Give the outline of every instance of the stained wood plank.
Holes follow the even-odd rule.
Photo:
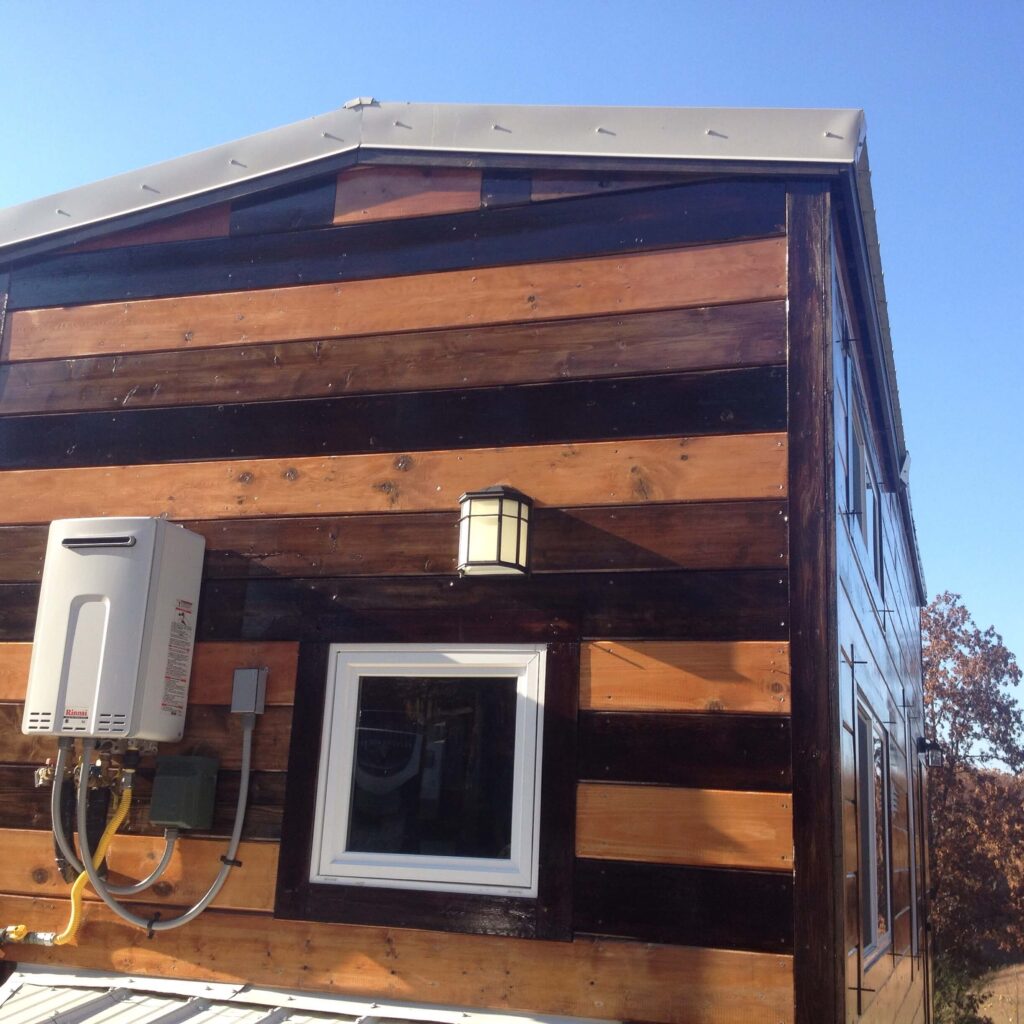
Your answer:
[[[512,446],[632,438],[774,432],[786,426],[786,375],[783,367],[761,367],[730,370],[473,389],[232,404],[0,418],[0,469],[30,469],[193,461],[230,458],[262,458]]]
[[[0,523],[18,524],[89,515],[167,515],[174,519],[227,518],[304,514],[322,515],[361,512],[451,510],[464,491],[504,482],[523,488],[541,505],[562,506],[785,497],[786,438],[778,433],[512,448],[256,460],[133,466],[11,471],[0,473],[0,488],[7,498],[0,506]]]
[[[0,892],[18,895],[65,899],[69,889],[54,864],[53,839],[47,832],[0,827],[0,847],[5,851],[0,863]],[[202,897],[217,874],[225,847],[224,842],[181,836],[167,869],[159,881],[141,896],[121,898],[128,902],[188,907]],[[241,844],[237,857],[243,864],[232,871],[211,907],[266,912],[272,908],[273,884],[277,869],[278,847],[276,843],[246,841]],[[112,844],[107,860],[111,881],[119,885],[142,878],[151,872],[163,855],[164,845],[162,838],[119,833]],[[88,885],[83,895],[86,900],[98,901],[98,897]]]
[[[715,502],[598,508],[535,510],[533,572],[786,567],[787,534],[784,502]],[[187,520],[181,525],[206,537],[205,575],[209,578],[239,578],[263,576],[418,575],[450,575],[456,571],[458,512],[452,512],[225,520]],[[48,526],[0,526],[0,582],[29,582],[41,577]]]
[[[728,867],[790,871],[793,864],[791,797],[784,794],[581,782],[577,791],[576,853],[578,857],[713,867]]]
[[[654,641],[631,643],[600,641],[584,645],[581,656],[581,709],[614,711],[705,711],[763,713],[788,713],[790,706],[789,656],[788,643],[742,642],[676,642]]]
[[[160,744],[160,755],[197,754],[217,758],[222,769],[239,769],[241,765],[241,716],[231,713],[229,707],[189,703],[186,719],[185,734],[180,742]],[[20,703],[0,703],[0,764],[40,764],[54,754],[55,737],[41,734],[24,734],[20,731],[24,705]],[[259,717],[254,730],[252,766],[254,770],[283,771],[287,765],[287,755],[292,717],[290,706],[270,707]]]
[[[789,263],[790,431],[795,454],[789,468],[790,488],[800,498],[791,505],[790,548],[794,572],[790,602],[790,626],[793,685],[793,745],[795,876],[796,1021],[802,1024],[841,1019],[845,1003],[843,920],[840,718],[837,663],[834,442],[832,412],[833,393],[830,295],[831,277],[831,207],[827,184],[816,182],[792,184],[787,202]]]
[[[230,203],[221,203],[184,213],[140,227],[119,231],[78,242],[64,251],[79,253],[131,246],[145,245],[228,236],[231,211]]]
[[[198,635],[204,639],[288,639],[346,641],[525,642],[598,636],[660,638],[779,639],[788,583],[785,573],[752,570],[713,572],[551,574],[513,581],[484,577],[461,578],[208,581],[201,596]]]
[[[528,579],[469,577],[207,580],[200,596],[198,635],[202,640],[291,640],[459,642],[520,642],[602,636],[651,639],[778,640],[783,636],[787,574],[766,570],[681,572],[540,574]],[[25,641],[33,636],[39,588],[29,584],[0,584],[0,641]]]
[[[293,703],[298,644],[289,642],[243,643],[230,642],[220,643],[197,643],[194,653],[189,692],[189,705],[230,704],[234,668],[266,666],[269,670],[266,700],[268,705]],[[21,701],[25,698],[32,643],[0,643],[0,701],[11,702]]]
[[[579,725],[579,778],[605,782],[645,783],[715,789],[787,792],[791,789],[789,718],[748,715],[637,713],[588,711],[581,714]]]
[[[785,296],[785,240],[769,238],[676,250],[504,267],[439,272],[409,276],[97,304],[74,307],[17,310],[8,316],[9,359],[16,360],[251,344],[409,330],[554,319],[777,299]]]
[[[45,257],[20,267],[12,285],[12,308],[31,308],[355,280],[576,258],[593,255],[656,249],[783,234],[785,221],[784,189],[780,182],[707,182],[636,194],[597,196],[557,204],[490,209],[431,218],[417,218],[125,249],[106,253]]]
[[[20,961],[215,981],[244,982],[354,996],[437,1003],[443,989],[444,1003],[623,1020],[654,1020],[675,1024],[786,1024],[792,1020],[792,958],[783,955],[581,939],[568,944],[451,934],[439,943],[436,933],[278,921],[223,912],[207,914],[188,928],[158,934],[151,942],[121,923],[104,906],[91,903],[85,907],[83,942],[72,950],[29,946],[19,950]],[[67,915],[65,901],[0,896],[3,920],[27,921],[40,930],[61,927]],[[218,949],[216,958],[200,952]]]
[[[355,167],[338,175],[333,221],[338,224],[444,214],[477,209],[481,203],[481,174],[480,169],[402,166],[388,167]]]
[[[620,191],[631,189],[667,186],[673,183],[673,178],[645,175],[612,174],[598,175],[589,175],[584,172],[535,171],[532,175],[531,201],[538,202],[569,198],[577,196]]]
[[[783,953],[792,951],[792,878],[775,872],[729,870],[581,859],[576,863],[575,920],[576,932],[682,945],[706,945],[712,947]]]
[[[126,354],[0,364],[0,412],[7,414],[146,407],[316,397],[328,395],[470,387],[772,364],[785,361],[785,303],[771,301],[582,319],[251,346],[240,348]]]
[[[232,236],[295,231],[308,228],[318,228],[332,223],[335,200],[335,176],[306,180],[274,190],[257,192],[252,195],[234,200],[231,206],[230,232]]]
[[[47,787],[35,788],[33,778],[35,765],[7,765],[0,763],[0,819],[6,827],[50,831],[50,791]],[[276,840],[280,838],[285,786],[285,772],[252,772],[243,838]],[[191,836],[208,836],[227,837],[232,830],[237,801],[240,772],[224,769],[218,775],[213,822],[208,832],[191,832]],[[145,758],[136,779],[136,790],[125,831],[135,834],[163,835],[163,827],[149,824],[149,807],[152,783],[152,760]],[[56,742],[54,738],[51,749],[52,756],[56,756]]]
[[[14,701],[23,700],[26,691],[32,647],[32,643],[0,643],[0,701]]]

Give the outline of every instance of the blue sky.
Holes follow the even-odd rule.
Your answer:
[[[1024,341],[1022,323],[1024,106],[1024,3],[870,3],[614,2],[563,0],[505,2],[293,2],[182,0],[166,4],[59,0],[0,0],[0,208],[329,110],[356,95],[415,101],[714,106],[846,106],[866,109],[876,205],[907,440],[912,456],[911,487],[929,589],[959,591],[980,625],[993,624],[1024,659],[1024,542],[1024,461],[1020,443]]]

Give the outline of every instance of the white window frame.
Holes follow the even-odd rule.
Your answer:
[[[330,649],[319,768],[310,877],[310,882],[410,889],[498,894],[531,897],[537,896],[543,711],[546,647],[542,645],[333,644]],[[517,687],[510,857],[503,859],[374,853],[346,849],[352,787],[360,677],[373,676],[516,678]]]
[[[892,818],[890,739],[888,731],[866,707],[859,705],[857,713],[857,732],[856,739],[858,766],[858,814],[861,846],[859,868],[861,874],[860,907],[862,936],[862,951],[864,956],[873,959],[891,947],[893,923],[893,878],[891,826]],[[878,890],[877,880],[879,867],[876,845],[877,829],[879,824],[883,827],[883,846],[885,855],[887,931],[881,936],[877,924]],[[880,824],[876,816],[874,796],[875,783],[873,753],[875,737],[881,740],[883,753],[882,807],[884,819]],[[862,747],[860,736],[861,723],[866,727],[866,752]]]

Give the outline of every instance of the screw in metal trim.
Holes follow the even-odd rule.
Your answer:
[[[248,166],[238,160],[232,157],[228,162],[230,166],[231,165],[242,167]]]
[[[605,134],[613,136],[617,134],[613,131],[602,126],[598,126],[595,130],[595,133],[601,134]]]
[[[332,140],[340,142],[344,142],[344,139],[337,136],[327,131],[322,131],[320,135],[324,138],[332,139]]]

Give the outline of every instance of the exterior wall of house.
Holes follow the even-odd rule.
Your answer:
[[[848,1020],[908,1024],[926,1020],[928,956],[926,929],[922,802],[925,791],[915,741],[923,735],[919,595],[912,567],[913,556],[896,494],[901,485],[886,464],[877,414],[875,383],[870,379],[862,340],[867,332],[854,289],[853,268],[836,252],[832,290],[832,318],[835,412],[837,590],[843,826],[843,862],[846,890],[845,935]]]
[[[221,770],[213,832],[182,839],[168,875],[146,899],[167,914],[198,897],[216,870],[237,795],[239,731],[227,708],[233,666],[270,665],[269,709],[257,724],[252,795],[240,860],[220,899],[197,922],[147,941],[90,899],[76,948],[18,950],[27,961],[526,1011],[672,1023],[794,1020],[794,846],[790,720],[786,186],[778,181],[670,185],[620,176],[402,167],[361,169],[10,267],[0,361],[0,848],[0,916],[46,930],[64,923],[67,890],[52,864],[47,790],[32,788],[32,771],[57,745],[19,732],[47,522],[80,515],[165,515],[205,535],[208,550],[184,752],[218,754]],[[326,645],[339,642],[545,643],[554,672],[545,714],[541,889],[537,901],[410,900],[385,890],[323,907],[295,896],[308,865],[308,794],[321,720]],[[501,482],[535,497],[534,572],[529,579],[459,578],[454,574],[459,494]],[[128,833],[115,841],[111,869],[138,876],[160,852],[159,830],[148,825],[149,776],[142,770]],[[905,617],[893,650],[912,654],[913,632]],[[893,574],[899,569],[898,527],[891,521]]]

